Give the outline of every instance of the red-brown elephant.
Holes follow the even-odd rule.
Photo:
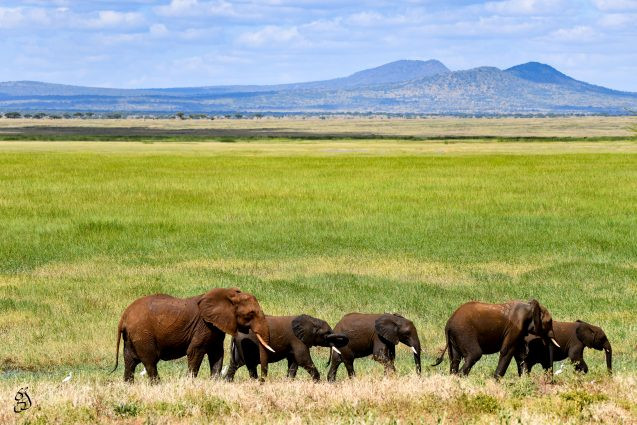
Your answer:
[[[133,381],[135,368],[140,362],[144,365],[151,381],[158,381],[157,363],[161,360],[170,360],[188,356],[188,370],[193,376],[197,375],[204,356],[208,354],[212,374],[219,374],[223,360],[223,343],[226,333],[233,336],[240,332],[246,333],[251,329],[260,339],[260,355],[262,376],[267,376],[267,356],[263,347],[273,350],[268,346],[269,338],[269,329],[263,312],[255,297],[236,288],[218,288],[201,295],[183,299],[161,294],[143,297],[133,302],[123,313],[118,328],[115,371],[118,361],[120,337],[124,342],[125,381]]]
[[[536,299],[528,302],[514,301],[502,304],[491,304],[473,301],[463,304],[452,314],[445,327],[445,334],[447,343],[445,348],[433,366],[440,364],[444,356],[444,351],[449,350],[450,366],[450,372],[454,374],[458,373],[460,361],[464,357],[464,363],[460,373],[467,375],[475,363],[485,354],[499,353],[499,361],[494,375],[496,379],[504,375],[512,358],[517,354],[525,352],[525,337],[530,334],[537,335],[549,343],[549,364],[553,364],[553,344],[559,347],[554,337],[552,316],[546,308],[540,305]]]

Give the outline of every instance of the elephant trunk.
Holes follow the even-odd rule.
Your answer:
[[[420,375],[421,373],[422,368],[421,363],[421,348],[420,343],[418,339],[416,339],[412,342],[411,347],[411,349],[413,353],[413,356],[417,374]]]
[[[603,348],[605,352],[606,359],[607,369],[609,373],[612,373],[612,348],[610,343],[608,340],[604,343]]]
[[[327,346],[335,348],[340,348],[348,344],[349,343],[349,339],[348,338],[345,334],[339,333],[331,333],[325,337],[326,343],[327,341]]]
[[[274,351],[269,345],[270,337],[269,328],[266,320],[264,314],[261,318],[255,319],[251,325],[251,329],[255,334],[260,343],[259,348],[261,372],[262,379],[266,378],[268,371],[268,354],[266,350]]]

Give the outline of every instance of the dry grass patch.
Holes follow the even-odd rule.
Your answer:
[[[637,392],[635,379],[608,378],[596,383],[588,383],[586,392],[569,383],[547,384],[543,376],[521,379],[508,379],[499,383],[489,379],[463,378],[435,375],[420,378],[411,376],[379,378],[366,377],[341,381],[334,384],[270,379],[265,383],[244,381],[232,384],[219,381],[183,378],[169,379],[154,387],[143,382],[132,385],[100,379],[92,381],[78,378],[78,382],[70,384],[41,381],[29,388],[35,406],[19,415],[4,409],[0,415],[0,422],[5,423],[255,423],[490,423],[496,422],[550,423],[555,421],[573,423],[616,423],[618,419],[626,423],[635,422],[634,397],[623,398],[623,394]],[[4,382],[0,386],[4,398],[8,399],[19,384]],[[533,392],[519,391],[520,387],[533,387]],[[551,387],[548,392],[537,391],[543,385]]]

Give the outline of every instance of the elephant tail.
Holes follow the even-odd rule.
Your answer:
[[[450,341],[450,339],[448,334],[446,331],[446,344],[444,348],[441,352],[435,363],[431,365],[432,367],[437,366],[443,361],[445,353],[449,347]]]
[[[119,351],[121,336],[122,338],[122,334],[125,334],[125,330],[123,327],[123,316],[118,325],[117,337],[116,346],[116,360],[114,368],[110,373],[111,374],[115,372],[118,366]]]

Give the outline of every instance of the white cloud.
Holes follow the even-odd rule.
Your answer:
[[[22,8],[14,8],[0,7],[0,28],[12,28],[17,26],[21,23],[24,18],[22,12]]]
[[[155,7],[156,13],[162,16],[171,17],[184,17],[207,16],[236,16],[237,14],[232,3],[224,0],[212,1],[186,0],[173,0],[167,5]]]
[[[505,0],[503,1],[493,1],[485,3],[485,9],[490,12],[509,15],[537,15],[550,14],[558,11],[562,9],[564,5],[564,0]]]
[[[98,12],[96,18],[87,20],[84,24],[87,27],[91,28],[128,27],[140,25],[145,21],[143,14],[135,12],[121,12],[109,10],[103,10]]]
[[[157,37],[160,37],[168,34],[169,31],[165,25],[160,23],[155,23],[157,24],[154,24],[149,27],[149,31],[150,35]]]
[[[303,40],[296,26],[290,27],[287,28],[273,25],[269,25],[257,31],[244,33],[238,38],[238,42],[241,44],[255,47],[264,45],[270,43],[288,43]]]
[[[602,16],[599,21],[599,24],[607,28],[619,28],[632,26],[633,27],[635,26],[635,22],[637,22],[637,14],[632,13],[610,13]]]
[[[562,29],[552,32],[548,38],[557,41],[578,42],[591,41],[599,38],[600,34],[592,28],[588,26],[577,26],[575,27]]]
[[[633,10],[637,10],[637,0],[593,0],[593,4],[599,9],[605,11],[610,11]]]

